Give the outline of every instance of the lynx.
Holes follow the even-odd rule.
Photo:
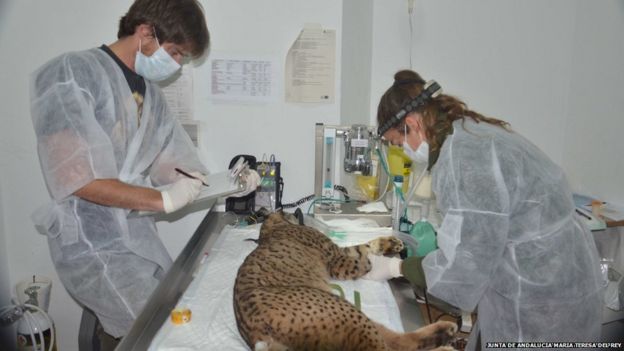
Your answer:
[[[373,351],[392,350],[420,350],[425,349],[454,350],[444,345],[451,341],[457,329],[455,324],[443,321],[432,324],[409,333],[396,333],[369,319],[348,302],[332,293],[327,279],[357,279],[371,270],[371,264],[367,257],[368,253],[377,254],[392,254],[402,250],[403,243],[395,237],[382,237],[362,245],[341,248],[320,232],[310,227],[294,224],[288,221],[282,213],[274,213],[267,218],[261,227],[256,249],[248,255],[238,271],[234,289],[234,308],[239,332],[249,347],[256,351],[299,350]]]

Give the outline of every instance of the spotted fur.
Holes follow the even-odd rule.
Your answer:
[[[313,228],[290,223],[280,212],[269,216],[261,227],[257,248],[247,257],[239,269],[234,290],[234,308],[239,332],[250,348],[260,351],[294,350],[361,351],[404,350],[408,351],[434,348],[449,342],[456,331],[455,323],[438,322],[409,333],[396,333],[372,321],[346,301],[332,293],[327,279],[357,279],[371,270],[371,264],[367,257],[368,253],[379,254],[389,254],[399,252],[403,247],[401,241],[393,237],[380,238],[366,244],[341,249],[324,235]],[[439,350],[453,349],[442,346]]]

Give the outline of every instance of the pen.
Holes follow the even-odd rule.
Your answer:
[[[189,178],[193,179],[200,180],[203,185],[208,187],[209,185],[207,184],[203,181],[197,177],[194,176],[184,171],[179,168],[175,168],[175,171]]]
[[[592,220],[592,218],[586,214],[581,211],[577,209],[575,209],[578,214],[584,217],[589,220]]]

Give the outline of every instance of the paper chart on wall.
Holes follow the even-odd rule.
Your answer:
[[[250,103],[265,103],[277,101],[277,61],[271,58],[256,56],[228,55],[215,53],[210,61],[210,99],[217,102]]]
[[[193,121],[193,80],[192,67],[189,65],[183,65],[179,74],[159,84],[165,98],[168,107],[172,114],[182,123]]]
[[[336,35],[335,30],[323,29],[320,24],[306,24],[296,40],[292,45],[287,55],[285,71],[285,97],[287,102],[328,103],[333,103],[335,96],[335,59]]]
[[[176,119],[180,122],[195,146],[199,145],[200,128],[201,122],[194,120],[193,99],[193,75],[192,66],[187,64],[182,66],[179,72],[173,77],[158,84],[161,88],[169,110]]]

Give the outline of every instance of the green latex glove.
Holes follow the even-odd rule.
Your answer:
[[[421,287],[419,288],[426,289],[426,284],[425,275],[422,266],[422,261],[425,257],[418,257],[414,256],[412,257],[408,257],[404,259],[401,268],[403,276],[414,286]]]
[[[434,251],[437,247],[437,241],[435,229],[433,227],[428,221],[424,220],[420,220],[413,225],[410,231],[410,235],[415,238],[419,245],[415,253],[413,253],[408,248],[408,256],[426,256],[429,252]]]

